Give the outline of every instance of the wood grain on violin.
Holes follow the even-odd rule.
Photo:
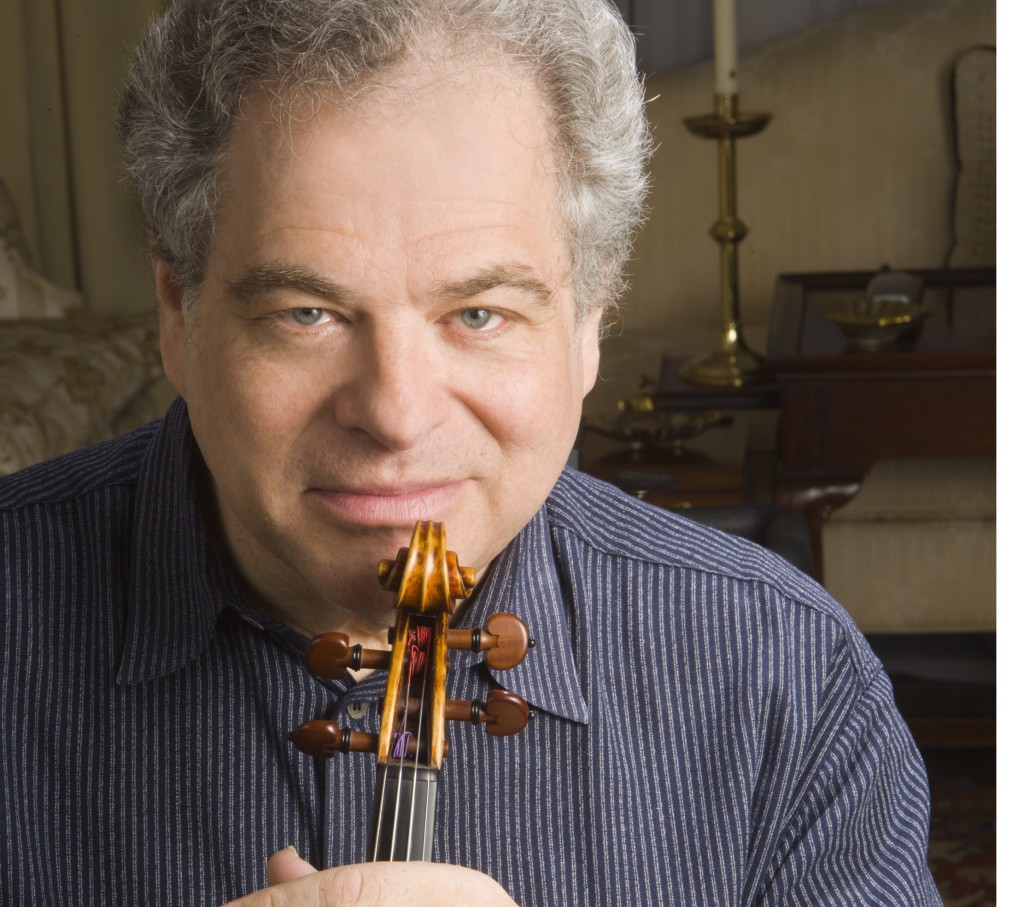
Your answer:
[[[444,732],[445,720],[463,720],[484,725],[488,734],[499,736],[517,733],[528,723],[529,707],[519,695],[503,690],[492,690],[485,701],[448,701],[445,694],[448,649],[486,652],[486,664],[493,669],[512,668],[523,661],[532,642],[522,621],[507,612],[490,616],[486,628],[448,630],[448,621],[459,600],[469,597],[476,577],[473,569],[460,567],[455,553],[446,551],[444,524],[418,521],[408,548],[401,548],[394,561],[381,561],[378,573],[382,587],[396,593],[396,619],[390,635],[391,651],[350,646],[347,635],[335,632],[317,635],[307,647],[306,660],[311,671],[320,676],[339,679],[349,670],[388,669],[388,675],[378,734],[355,732],[329,721],[310,721],[297,728],[291,737],[302,752],[326,758],[337,752],[376,752],[378,764],[375,801],[368,858],[372,860],[430,860],[439,777],[447,745]]]

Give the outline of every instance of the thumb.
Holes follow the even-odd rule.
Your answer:
[[[271,886],[298,879],[317,871],[311,864],[301,858],[294,847],[289,846],[269,856],[266,869],[268,885]]]

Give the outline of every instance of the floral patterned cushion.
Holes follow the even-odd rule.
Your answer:
[[[60,318],[82,310],[83,297],[75,291],[59,287],[28,265],[22,255],[0,235],[0,322],[12,319]]]
[[[125,427],[122,414],[131,409],[159,383],[162,376],[156,320],[151,316],[108,318],[75,316],[64,319],[24,319],[0,324],[0,476],[29,465],[106,438]],[[135,422],[145,414],[134,412]]]

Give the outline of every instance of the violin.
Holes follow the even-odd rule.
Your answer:
[[[377,752],[376,791],[369,840],[369,861],[431,860],[435,811],[442,761],[447,751],[445,721],[462,720],[483,725],[488,735],[505,736],[523,730],[530,716],[529,706],[519,695],[500,689],[491,690],[485,701],[447,701],[445,688],[449,650],[485,651],[488,667],[500,670],[520,665],[533,643],[522,621],[508,612],[491,615],[485,628],[463,630],[447,628],[458,601],[469,597],[475,582],[475,570],[460,566],[456,554],[446,550],[444,524],[418,521],[408,547],[401,548],[394,560],[381,560],[377,576],[383,588],[396,593],[394,624],[389,634],[390,650],[377,650],[351,644],[344,633],[330,632],[313,637],[306,650],[306,664],[315,675],[338,679],[349,669],[388,669],[379,731],[375,734],[354,731],[325,720],[307,721],[289,736],[303,753],[326,759],[338,752]]]

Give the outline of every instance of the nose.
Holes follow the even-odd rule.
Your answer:
[[[352,355],[346,367],[347,380],[336,397],[335,416],[343,427],[364,432],[386,448],[397,451],[411,449],[448,419],[451,399],[447,396],[443,357],[436,353],[427,331],[389,329],[385,331],[368,328],[353,343]]]

